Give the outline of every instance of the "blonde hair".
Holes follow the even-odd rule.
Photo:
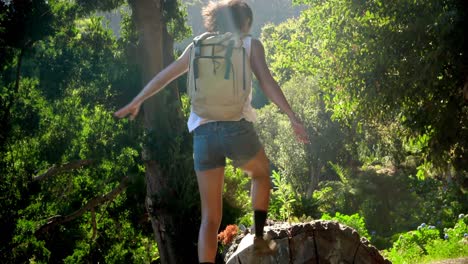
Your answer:
[[[207,31],[212,32],[217,32],[221,33],[230,32],[237,33],[241,32],[243,27],[248,20],[251,27],[253,18],[253,13],[250,7],[245,1],[241,0],[223,0],[225,1],[215,2],[211,1],[204,7],[202,11],[202,15],[204,20],[204,25]]]

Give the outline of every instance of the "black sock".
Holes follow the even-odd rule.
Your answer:
[[[254,210],[254,216],[255,232],[255,236],[258,237],[263,237],[264,227],[266,221],[267,215],[267,211],[259,210]]]

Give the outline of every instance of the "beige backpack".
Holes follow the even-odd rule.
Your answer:
[[[188,79],[188,93],[191,100],[192,110],[199,116],[207,119],[221,121],[233,121],[241,118],[243,108],[251,92],[251,81],[252,75],[249,58],[246,51],[243,46],[243,42],[239,36],[231,33],[220,34],[204,33],[194,39],[191,50]]]

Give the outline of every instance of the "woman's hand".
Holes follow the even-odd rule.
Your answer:
[[[303,123],[296,117],[294,116],[290,118],[290,122],[295,134],[297,140],[300,142],[305,144],[310,143],[307,131],[304,126]]]
[[[138,114],[141,106],[141,102],[132,102],[115,112],[114,115],[115,116],[119,118],[123,118],[127,116],[128,115],[130,115],[130,120],[133,120]]]

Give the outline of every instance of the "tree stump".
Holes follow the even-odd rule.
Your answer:
[[[364,264],[369,264],[392,263],[380,255],[379,251],[364,238],[360,238],[356,230],[333,221],[316,220],[308,223],[295,224],[291,225],[286,223],[277,223],[271,226],[266,226],[265,229],[268,234],[277,244],[278,250],[274,255],[258,257],[252,255],[253,245],[253,234],[240,235],[229,247],[226,251],[224,260],[228,264],[268,264],[272,263],[283,264],[343,264],[349,263]]]

